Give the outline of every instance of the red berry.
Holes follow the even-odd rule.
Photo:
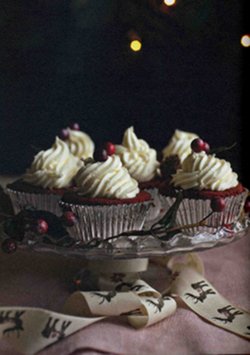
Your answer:
[[[244,207],[244,209],[245,213],[250,213],[250,197],[248,197],[245,202]]]
[[[77,218],[75,214],[71,211],[65,211],[62,216],[62,221],[64,225],[70,227],[76,224],[77,220]]]
[[[198,153],[204,150],[204,146],[205,142],[201,139],[199,138],[194,139],[191,143],[191,148],[194,152]]]
[[[65,128],[61,130],[59,134],[59,138],[63,140],[67,140],[69,137],[69,130],[66,128]]]
[[[38,219],[36,223],[36,232],[39,234],[46,234],[48,231],[48,223],[43,219]]]
[[[210,150],[210,147],[208,143],[206,142],[204,142],[203,150],[208,154]]]
[[[111,142],[106,142],[105,145],[105,150],[107,151],[107,155],[109,156],[114,154],[116,149],[115,145]]]
[[[17,245],[14,239],[12,239],[8,238],[10,239],[5,239],[2,243],[1,247],[2,247],[3,252],[10,254],[15,252],[17,248]]]
[[[100,148],[102,149],[96,149],[94,153],[94,160],[96,161],[103,162],[107,160],[108,159],[108,155],[106,149]]]
[[[80,125],[76,122],[72,122],[69,127],[70,127],[70,129],[79,131],[80,129]]]
[[[225,201],[224,199],[220,197],[217,197],[212,199],[210,205],[213,212],[222,212],[224,210],[225,206]]]

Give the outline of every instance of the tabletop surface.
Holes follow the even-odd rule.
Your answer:
[[[39,352],[39,355],[98,354],[178,354],[250,354],[250,342],[224,330],[206,322],[190,310],[180,305],[174,315],[148,328],[136,330],[119,318],[106,319],[91,325],[54,344]],[[70,288],[71,282],[76,273],[84,266],[86,261],[67,257],[24,251],[19,251],[12,255],[7,255],[0,252],[0,306],[24,306],[39,307],[60,312],[64,303],[72,291]],[[249,257],[250,253],[250,234],[231,244],[199,253],[205,265],[207,280],[231,303],[248,310],[250,309]],[[165,271],[162,267],[160,272],[150,266],[150,282],[155,288],[164,287],[164,277]],[[14,352],[6,341],[2,340],[0,344],[0,355],[14,355],[19,353]]]
[[[196,353],[217,354],[235,354],[250,353],[250,342],[219,328],[207,323],[188,309],[179,307],[174,315],[150,327],[139,330],[134,329],[120,319],[107,319],[94,324],[41,351],[39,354],[139,354],[192,354]],[[70,293],[70,283],[75,274],[84,265],[84,261],[57,256],[24,251],[11,255],[0,253],[0,306],[30,306],[41,307],[59,312]],[[232,303],[246,309],[250,309],[249,288],[249,250],[250,244],[248,236],[229,245],[200,253],[205,265],[206,277],[220,293]],[[3,340],[0,344],[1,354],[6,355],[15,354]],[[155,273],[153,277],[158,284],[162,274]]]

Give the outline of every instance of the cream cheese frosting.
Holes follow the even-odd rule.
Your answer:
[[[95,148],[94,143],[90,137],[89,135],[84,132],[76,130],[71,130],[73,129],[68,128],[69,136],[66,141],[65,141],[68,146],[70,151],[72,154],[80,159],[86,159],[90,157],[92,158],[93,157],[94,149]]]
[[[184,161],[187,156],[191,153],[191,149],[190,145],[192,141],[199,136],[194,133],[183,131],[176,129],[167,146],[163,149],[162,154],[163,154],[163,158],[165,158],[171,155],[178,155],[179,158],[181,163]]]
[[[75,182],[78,189],[78,193],[83,196],[92,197],[117,198],[122,199],[135,197],[139,193],[138,182],[131,177],[127,169],[123,165],[118,155],[112,155],[104,162],[89,163],[80,169],[77,174],[75,178]]]
[[[71,183],[72,179],[83,164],[81,160],[71,154],[68,147],[66,143],[57,137],[56,137],[55,141],[51,148],[47,150],[41,151],[35,156],[30,168],[28,169],[23,177],[23,180],[33,185],[39,186],[50,189],[57,188],[61,188],[68,187]]]
[[[215,155],[209,155],[203,151],[199,153],[191,153],[184,161],[182,165],[182,169],[180,169],[173,175],[172,182],[176,187],[180,187],[184,189],[196,189],[201,190],[205,189],[217,191],[223,191],[230,188],[234,187],[238,185],[238,175],[232,171],[231,164],[225,160],[215,157]]]
[[[123,138],[122,145],[116,145],[116,152],[115,154],[119,155],[123,164],[128,170],[131,176],[139,182],[143,182],[152,180],[156,176],[159,163],[157,160],[157,154],[155,149],[150,148],[147,142],[142,139],[138,139],[134,132],[134,127],[129,127],[125,132]]]

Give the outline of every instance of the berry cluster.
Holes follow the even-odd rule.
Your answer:
[[[63,128],[59,133],[59,138],[65,141],[66,140],[69,138],[69,132],[68,128]],[[80,126],[77,122],[73,122],[69,124],[69,128],[72,130],[78,131],[80,130]]]
[[[3,230],[7,238],[3,241],[1,246],[3,251],[6,253],[12,253],[16,251],[18,243],[23,241],[25,237],[30,237],[34,239],[42,238],[42,241],[50,243],[54,241],[56,245],[63,238],[65,242],[69,245],[72,241],[67,232],[65,227],[72,227],[77,221],[75,214],[71,211],[65,211],[60,218],[47,211],[34,210],[29,208],[27,208],[15,215],[10,216],[3,221]]]
[[[196,153],[200,153],[202,151],[206,151],[204,152],[209,153],[210,149],[210,147],[208,143],[199,138],[194,139],[191,143],[191,149]]]
[[[94,153],[94,160],[102,162],[107,160],[108,158],[108,156],[115,154],[116,147],[115,146],[112,142],[106,142],[104,145],[96,149]]]

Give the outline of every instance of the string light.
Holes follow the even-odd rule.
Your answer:
[[[246,34],[241,37],[241,41],[240,41],[242,46],[245,47],[250,47],[250,35],[248,34]]]
[[[169,6],[173,6],[176,2],[176,0],[165,0],[163,1],[165,5]]]
[[[138,40],[136,39],[137,40],[132,40],[130,43],[130,48],[131,50],[136,52],[140,51],[142,47],[142,43]]]

